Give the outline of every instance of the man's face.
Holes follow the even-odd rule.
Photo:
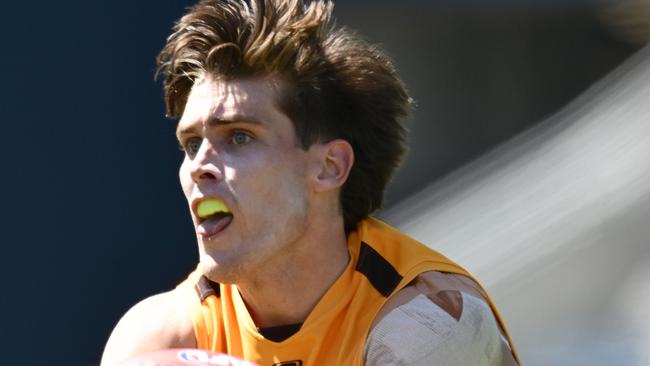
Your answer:
[[[195,85],[190,94],[177,130],[177,135],[186,155],[179,172],[182,187],[189,204],[198,240],[201,265],[204,273],[213,280],[228,283],[237,282],[254,268],[275,263],[282,263],[282,257],[287,258],[305,233],[310,212],[309,163],[314,161],[313,154],[300,148],[292,122],[276,105],[278,92],[270,80],[261,78],[225,81],[206,79]],[[230,213],[221,213],[202,218],[198,212],[199,203],[207,198],[218,199],[224,203]]]

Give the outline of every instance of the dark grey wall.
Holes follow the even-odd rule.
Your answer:
[[[2,275],[0,343],[2,364],[41,365],[96,365],[107,336],[120,315],[140,298],[174,287],[193,266],[196,259],[193,231],[176,177],[181,156],[173,136],[174,122],[164,119],[160,85],[153,82],[154,57],[163,44],[172,23],[192,1],[112,1],[88,2],[84,1],[14,3],[4,6],[2,23],[0,113],[3,128],[2,155]],[[505,2],[491,9],[477,2],[459,7],[446,2],[346,2],[336,5],[341,24],[348,24],[382,44],[394,58],[418,104],[414,117],[411,155],[389,194],[389,202],[397,201],[557,109],[636,49],[607,34],[585,6],[512,7]]]
[[[73,1],[15,3],[3,9],[2,80],[0,116],[3,128],[2,218],[3,286],[0,296],[2,311],[0,364],[49,365],[96,365],[110,331],[120,315],[139,298],[171,287],[191,268],[196,256],[190,223],[177,181],[177,165],[181,157],[173,135],[174,123],[164,118],[160,88],[153,80],[154,57],[163,44],[172,22],[189,2],[155,1]]]
[[[610,70],[638,47],[624,43],[602,24],[596,8],[588,1],[428,1],[406,0],[399,3],[399,7],[388,1],[372,4],[361,1],[345,3],[337,8],[344,11],[339,18],[341,23],[361,30],[395,57],[395,62],[417,104],[411,122],[411,152],[388,196],[388,204],[392,204],[485,152],[494,146],[557,110]]]

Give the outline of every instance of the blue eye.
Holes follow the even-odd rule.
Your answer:
[[[248,143],[251,141],[251,137],[247,134],[243,132],[234,132],[232,136],[232,143],[236,145],[243,145]]]
[[[197,138],[191,138],[186,142],[185,146],[185,150],[187,154],[192,156],[196,154],[199,150],[201,145],[201,139]]]

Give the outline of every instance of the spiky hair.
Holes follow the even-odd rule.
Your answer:
[[[239,78],[259,76],[270,76],[281,82],[283,92],[278,97],[278,105],[293,121],[297,136],[305,149],[315,142],[339,138],[347,140],[354,149],[355,161],[340,197],[346,231],[353,230],[357,223],[381,206],[386,185],[398,166],[405,151],[405,128],[401,122],[410,110],[411,100],[389,59],[380,51],[347,29],[334,27],[332,16],[333,5],[331,1],[271,0],[256,0],[249,2],[242,0],[202,0],[194,6],[175,24],[172,34],[158,57],[158,73],[164,75],[164,90],[168,117],[176,117],[182,114],[189,94],[194,84],[204,78]]]

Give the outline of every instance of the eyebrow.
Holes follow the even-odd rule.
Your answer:
[[[232,124],[238,123],[242,123],[260,125],[264,123],[250,116],[238,115],[233,115],[226,118],[216,117],[212,116],[207,119],[206,123],[210,128],[215,127]],[[177,128],[176,135],[179,136],[193,132],[197,129],[196,122],[188,126],[183,126],[179,125]]]

